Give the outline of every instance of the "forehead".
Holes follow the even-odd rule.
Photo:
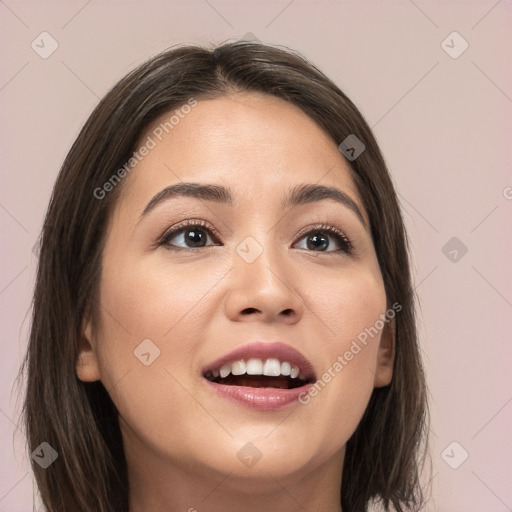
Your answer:
[[[157,191],[180,181],[222,184],[232,189],[236,205],[247,203],[261,204],[262,199],[276,198],[283,189],[289,190],[298,184],[311,183],[335,186],[347,193],[363,208],[348,166],[338,149],[336,142],[312,119],[296,106],[274,96],[253,92],[241,93],[200,101],[190,109],[175,108],[159,117],[148,129],[141,139],[141,145],[150,138],[154,147],[139,162],[127,178],[120,201],[140,202],[136,207],[144,209],[143,200],[149,200]]]

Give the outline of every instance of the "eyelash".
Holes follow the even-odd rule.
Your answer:
[[[172,246],[169,242],[173,237],[189,228],[199,227],[206,231],[213,238],[219,240],[220,236],[219,232],[205,221],[190,219],[182,223],[171,230],[164,233],[157,242],[157,246],[166,246],[167,250],[178,251],[192,251],[196,252],[205,247],[191,248]],[[319,232],[333,236],[336,240],[341,248],[333,251],[310,251],[331,254],[338,254],[343,253],[349,255],[353,254],[354,250],[353,245],[343,232],[333,226],[325,224],[320,224],[309,228],[304,232],[300,232],[298,236],[302,239],[307,235]]]

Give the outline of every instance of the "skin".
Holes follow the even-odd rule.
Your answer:
[[[349,347],[358,334],[373,325],[387,309],[384,286],[370,234],[352,210],[330,199],[286,209],[280,204],[292,187],[305,183],[335,186],[353,199],[369,222],[346,162],[332,139],[300,109],[278,98],[255,93],[242,93],[199,102],[127,177],[110,222],[105,245],[100,289],[99,330],[86,321],[76,375],[85,382],[101,380],[117,406],[129,471],[131,512],[206,511],[340,511],[340,485],[346,443],[357,427],[374,387],[390,383],[393,369],[393,322],[388,323],[306,406],[296,403],[280,411],[255,411],[220,398],[205,384],[200,372],[205,365],[249,341],[283,341],[300,351],[313,365],[319,378]],[[189,197],[175,197],[159,204],[140,220],[140,216],[153,196],[166,187],[182,181],[223,185],[233,190],[233,206]],[[187,219],[203,220],[219,232],[217,239],[208,233],[207,246],[188,250],[182,231],[169,242],[185,249],[177,251],[155,244],[165,231]],[[351,240],[356,254],[333,252],[340,247],[330,234],[327,252],[307,247],[309,228],[325,223],[339,229]],[[137,346],[148,337],[160,349],[160,356],[148,367],[133,356]],[[249,235],[264,249],[260,256],[249,265],[235,249]],[[263,454],[252,468],[241,463],[236,453],[249,441]]]

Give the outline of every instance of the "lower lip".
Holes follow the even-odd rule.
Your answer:
[[[214,391],[222,397],[231,401],[256,410],[263,411],[273,411],[282,409],[293,403],[299,403],[299,395],[306,394],[311,384],[291,389],[265,388],[260,388],[219,384],[205,379],[208,385],[212,387]]]

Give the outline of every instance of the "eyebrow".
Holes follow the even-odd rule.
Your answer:
[[[158,192],[148,203],[141,215],[141,219],[162,202],[175,197],[190,197],[210,201],[221,204],[233,205],[233,195],[229,188],[219,185],[185,182],[176,184],[171,185]],[[368,230],[368,225],[358,205],[346,194],[336,187],[313,184],[302,184],[296,186],[292,189],[287,197],[281,204],[283,209],[296,206],[308,204],[324,200],[333,200],[345,206],[354,212],[365,228]]]

